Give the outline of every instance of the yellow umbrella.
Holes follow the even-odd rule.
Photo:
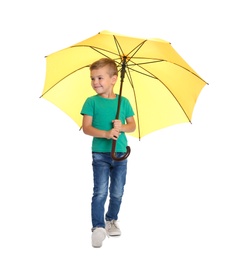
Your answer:
[[[89,67],[91,63],[103,57],[107,57],[115,60],[120,72],[119,82],[115,87],[119,93],[120,99],[122,95],[129,99],[136,114],[135,117],[137,124],[137,128],[135,132],[129,134],[140,139],[151,132],[176,124],[187,122],[191,122],[193,110],[198,97],[203,87],[207,84],[187,63],[174,49],[169,42],[159,39],[143,39],[125,36],[107,31],[103,31],[94,36],[69,47],[46,56],[46,79],[41,97],[45,98],[54,104],[62,110],[68,115],[81,127],[82,121],[82,117],[80,113],[83,103],[87,97],[95,94],[90,83],[90,74]],[[130,151],[129,147],[125,158],[129,155]],[[115,142],[113,142],[113,150],[115,146]],[[118,105],[117,112],[117,119],[119,107]]]

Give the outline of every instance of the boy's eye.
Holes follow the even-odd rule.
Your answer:
[[[94,81],[95,79],[96,78],[91,77],[91,81]],[[98,77],[97,79],[99,80],[103,79],[103,77]]]

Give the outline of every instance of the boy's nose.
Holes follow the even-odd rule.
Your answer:
[[[99,83],[99,79],[94,79],[93,84],[94,82],[94,86],[95,85]]]

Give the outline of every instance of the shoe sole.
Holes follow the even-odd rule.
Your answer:
[[[95,237],[92,236],[92,245],[94,248],[98,248],[102,247],[103,241],[105,240],[106,236],[106,234],[96,234]],[[99,240],[99,242],[97,241],[97,243],[95,242],[97,240]],[[95,240],[94,242],[93,240]]]
[[[121,233],[108,233],[109,236],[121,236]]]

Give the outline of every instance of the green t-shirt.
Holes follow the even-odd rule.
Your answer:
[[[116,117],[117,108],[118,104],[118,95],[113,99],[104,98],[98,95],[95,95],[88,98],[85,102],[82,108],[81,113],[83,115],[87,115],[92,116],[93,120],[92,121],[92,126],[98,129],[108,131],[114,127],[112,122]],[[93,137],[92,146],[92,152],[111,152],[112,146],[112,139],[99,138]],[[121,120],[122,124],[126,124],[126,118],[133,116],[134,112],[132,108],[128,99],[122,96],[121,99],[121,103],[119,116],[119,120]],[[127,140],[125,133],[122,131],[117,140],[116,145],[116,152],[126,152]]]

